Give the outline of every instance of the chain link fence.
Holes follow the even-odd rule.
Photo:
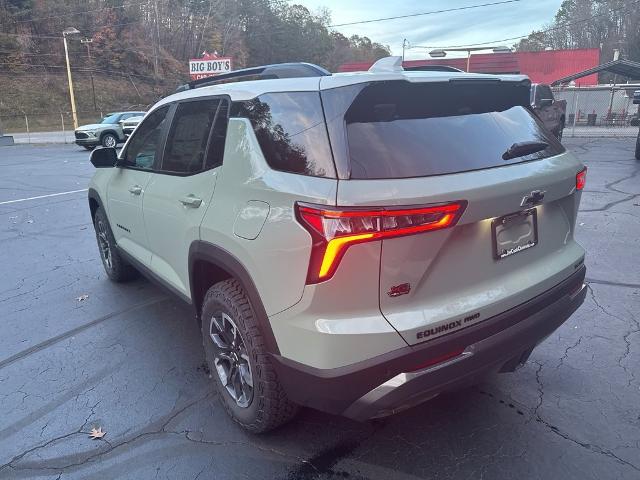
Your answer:
[[[640,89],[640,86],[605,86],[583,87],[557,87],[553,89],[556,100],[566,100],[566,111],[564,137],[599,137],[606,136],[635,137],[638,133],[638,126],[634,126],[638,116],[638,105],[633,105],[633,91]]]
[[[16,143],[73,143],[75,139],[72,114],[66,111],[51,113],[18,113],[11,115],[0,115],[0,129],[7,135],[13,135]],[[106,110],[77,111],[78,126],[97,123],[111,112],[136,110],[145,111],[149,105],[134,105],[121,108]]]

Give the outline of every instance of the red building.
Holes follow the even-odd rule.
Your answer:
[[[557,50],[534,52],[491,53],[483,54],[472,54],[470,58],[470,71],[476,73],[506,74],[515,73],[528,75],[534,83],[551,83],[556,80],[567,76],[599,65],[600,49],[594,49]],[[408,60],[404,62],[404,66],[445,65],[467,70],[467,58],[436,58],[438,59]],[[338,72],[365,71],[373,64],[366,62],[344,64],[339,67]],[[595,85],[599,83],[597,73],[577,80],[576,85],[580,86]]]

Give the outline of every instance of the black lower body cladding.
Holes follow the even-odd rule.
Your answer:
[[[525,361],[533,348],[563,324],[584,301],[586,293],[584,282],[586,267],[581,264],[570,277],[542,294],[516,307],[479,323],[414,346],[409,346],[356,364],[329,370],[316,369],[273,354],[276,370],[288,396],[294,402],[333,414],[342,414],[355,419],[363,420],[394,412],[467,384],[474,384],[486,373],[512,370],[520,363]],[[396,376],[408,372],[396,388],[388,389],[384,395],[378,394],[378,387]],[[432,364],[434,359],[447,358],[452,351],[468,353],[421,371],[419,366]]]

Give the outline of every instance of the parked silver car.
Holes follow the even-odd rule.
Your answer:
[[[126,139],[125,135],[123,131],[122,122],[132,117],[144,115],[145,112],[139,111],[129,111],[125,112],[115,112],[107,114],[99,123],[80,126],[75,131],[75,143],[89,150],[91,150],[99,145],[106,147],[114,147],[119,143],[123,143]]]

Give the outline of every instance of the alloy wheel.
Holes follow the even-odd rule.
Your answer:
[[[116,141],[115,137],[114,137],[111,135],[106,135],[104,139],[104,143],[105,147],[115,147],[117,142]]]
[[[251,367],[247,350],[244,340],[236,325],[229,315],[225,313],[210,318],[209,334],[215,350],[214,361],[215,367],[222,384],[239,407],[246,408],[250,405],[253,398],[253,380]]]
[[[111,249],[108,240],[106,226],[103,221],[99,220],[97,223],[97,236],[101,257],[106,267],[111,271],[113,263],[112,260]]]

